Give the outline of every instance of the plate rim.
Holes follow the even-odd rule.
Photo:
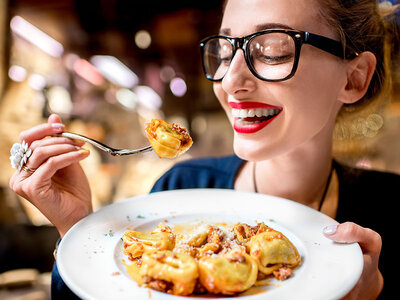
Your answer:
[[[146,202],[146,198],[158,197],[162,198],[169,194],[173,194],[204,193],[231,193],[251,196],[259,199],[263,198],[284,203],[287,205],[308,210],[323,216],[333,224],[338,224],[338,222],[332,218],[314,209],[291,200],[271,195],[261,194],[251,192],[231,190],[232,189],[204,188],[195,188],[193,189],[184,189],[161,191],[148,194],[130,197],[102,207],[79,221],[70,228],[61,241],[58,248],[58,255],[56,256],[63,258],[63,251],[66,241],[68,242],[72,235],[83,226],[84,227],[86,222],[90,222],[92,218],[111,209],[115,209],[119,206],[123,207],[123,206],[145,200]],[[70,289],[79,296],[89,300],[93,297],[87,291],[74,283],[68,275],[63,265],[58,262],[61,260],[55,260],[61,277]],[[342,294],[337,296],[341,297],[345,296],[358,281],[362,272],[363,264],[358,263],[358,270],[353,271],[356,275],[353,279],[351,286],[347,291],[342,291]],[[358,243],[346,244],[357,249],[354,250],[359,252],[359,260],[362,259],[362,251]],[[193,297],[180,297],[183,299],[193,299]],[[244,295],[243,299],[248,297]],[[217,299],[226,299],[220,297]],[[287,225],[281,224],[285,227]]]

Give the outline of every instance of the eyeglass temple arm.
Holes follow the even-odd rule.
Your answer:
[[[305,38],[304,42],[308,44],[312,45],[320,49],[339,57],[343,59],[351,59],[357,56],[359,54],[348,47],[344,48],[343,44],[335,40],[318,35],[307,32],[305,32]]]

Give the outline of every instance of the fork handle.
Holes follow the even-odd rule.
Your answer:
[[[120,156],[136,154],[145,152],[153,150],[152,146],[148,146],[143,148],[131,150],[129,149],[118,149],[112,148],[102,143],[92,139],[85,136],[74,133],[68,132],[64,132],[60,134],[57,135],[86,142],[112,155],[113,156]]]
[[[106,152],[113,153],[116,149],[111,148],[97,141],[92,139],[85,136],[74,133],[68,132],[64,132],[58,135],[61,136],[69,138],[83,141],[93,145],[94,146]]]

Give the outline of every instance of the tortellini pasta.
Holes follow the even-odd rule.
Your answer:
[[[149,252],[154,252],[160,250],[172,250],[175,245],[175,235],[171,231],[167,230],[163,231],[158,228],[150,233],[135,231],[129,231],[124,234],[122,238],[124,246],[124,254],[128,255],[131,259],[140,258],[144,253]]]
[[[247,254],[239,251],[232,251],[224,255],[206,256],[201,258],[198,263],[200,278],[200,282],[210,293],[217,294],[233,295],[244,291],[250,288],[256,282],[258,270],[257,268],[257,264],[254,259]]]
[[[249,240],[255,235],[266,231],[271,229],[263,223],[260,223],[255,226],[250,226],[246,224],[241,223],[234,225],[234,231],[236,235],[237,240],[241,242],[245,243]]]
[[[124,243],[124,252],[134,263],[136,273],[131,277],[140,285],[144,285],[152,289],[176,295],[187,295],[198,294],[207,292],[212,294],[233,295],[243,292],[255,285],[262,285],[270,277],[274,277],[279,280],[284,280],[292,275],[292,269],[298,266],[301,262],[301,258],[295,246],[281,233],[272,229],[263,223],[259,223],[255,226],[240,223],[233,225],[222,224],[206,225],[199,226],[189,233],[176,232],[162,223],[153,231],[148,233],[136,231],[127,231],[122,238]]]
[[[249,253],[257,262],[259,271],[267,275],[271,274],[274,271],[282,267],[296,267],[300,262],[300,256],[297,250],[291,242],[280,232],[271,229],[269,230],[253,236],[248,243]]]
[[[149,123],[147,123],[145,131],[149,141],[152,147],[159,157],[170,158],[174,158],[182,154],[188,150],[193,143],[193,141],[186,129],[174,123],[169,124],[163,120],[158,119],[154,119]]]
[[[193,257],[183,253],[175,253],[169,250],[160,251],[149,253],[145,253],[142,257],[142,265],[139,273],[142,277],[143,281],[156,289],[160,288],[160,290],[176,295],[189,295],[193,293],[197,281],[198,273],[196,261]]]

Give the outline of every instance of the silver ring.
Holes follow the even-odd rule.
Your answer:
[[[20,171],[25,165],[29,157],[31,156],[32,152],[28,145],[24,140],[21,145],[20,143],[15,143],[12,147],[10,151],[11,155],[10,157],[11,165],[12,167],[17,169]],[[28,168],[31,170],[33,169]]]

